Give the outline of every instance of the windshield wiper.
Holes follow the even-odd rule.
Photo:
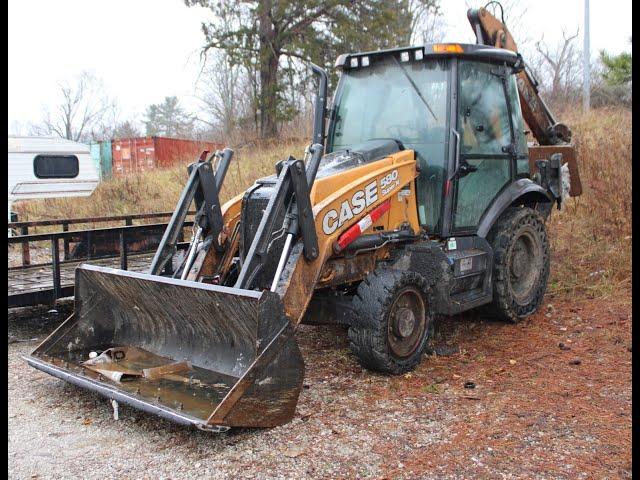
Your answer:
[[[408,73],[402,64],[400,64],[395,56],[392,56],[393,59],[400,68],[414,90],[432,115],[435,120],[438,121],[437,117],[419,90],[417,86]]]

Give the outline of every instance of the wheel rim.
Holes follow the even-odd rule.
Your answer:
[[[426,306],[422,295],[420,291],[412,287],[408,287],[401,292],[396,298],[390,310],[388,325],[388,338],[391,351],[396,357],[405,358],[414,353],[421,343],[426,327]]]
[[[535,293],[537,284],[540,276],[542,257],[542,249],[537,237],[532,231],[525,230],[516,238],[511,252],[509,266],[509,276],[511,288],[514,297],[519,304],[527,304]]]

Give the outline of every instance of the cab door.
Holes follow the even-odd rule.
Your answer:
[[[518,146],[514,143],[514,129],[511,117],[515,113],[508,101],[508,82],[507,69],[503,66],[487,63],[471,61],[459,61],[458,66],[458,98],[456,127],[454,132],[457,138],[458,148],[455,173],[453,180],[453,196],[451,222],[451,234],[474,234],[484,213],[502,189],[510,183],[515,173]]]

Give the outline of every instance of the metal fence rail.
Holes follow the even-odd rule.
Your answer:
[[[21,234],[9,238],[22,237],[29,235],[29,230],[38,227],[60,226],[63,232],[69,231],[69,225],[80,224],[116,222],[124,222],[124,226],[132,226],[134,220],[139,220],[170,218],[173,212],[158,212],[150,213],[134,214],[111,216],[72,218],[52,220],[24,221],[8,222],[8,228]],[[29,242],[25,239],[22,243],[22,265],[31,265],[30,253]],[[69,254],[69,239],[64,239],[64,246],[65,260]],[[189,212],[190,215],[196,212]]]
[[[148,269],[154,252],[167,223],[158,223],[132,225],[132,220],[169,217],[173,212],[105,217],[97,217],[29,222],[9,222],[9,227],[18,229],[24,234],[8,237],[9,248],[17,243],[22,245],[21,265],[8,268],[8,308],[30,305],[54,303],[56,299],[72,296],[74,287],[74,270],[77,265],[88,262],[120,268],[141,271]],[[51,262],[32,264],[30,256],[31,248],[35,242],[48,242]],[[69,224],[102,223],[122,220],[126,225],[115,227],[74,230],[68,230]],[[30,227],[62,225],[62,231],[32,234],[28,233]],[[70,247],[72,243],[83,244],[87,254],[81,258],[72,258]],[[185,221],[183,225],[183,241],[185,228],[193,227],[193,221]],[[60,258],[60,243],[61,239],[63,243],[63,259]],[[181,242],[177,248],[186,248],[187,243]],[[171,273],[171,263],[165,273]]]

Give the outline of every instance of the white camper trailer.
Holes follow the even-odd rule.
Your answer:
[[[85,196],[91,195],[99,181],[99,169],[91,158],[89,145],[58,138],[40,137],[28,137],[8,136],[8,191],[9,221],[11,221],[11,205],[13,201],[30,199]]]

